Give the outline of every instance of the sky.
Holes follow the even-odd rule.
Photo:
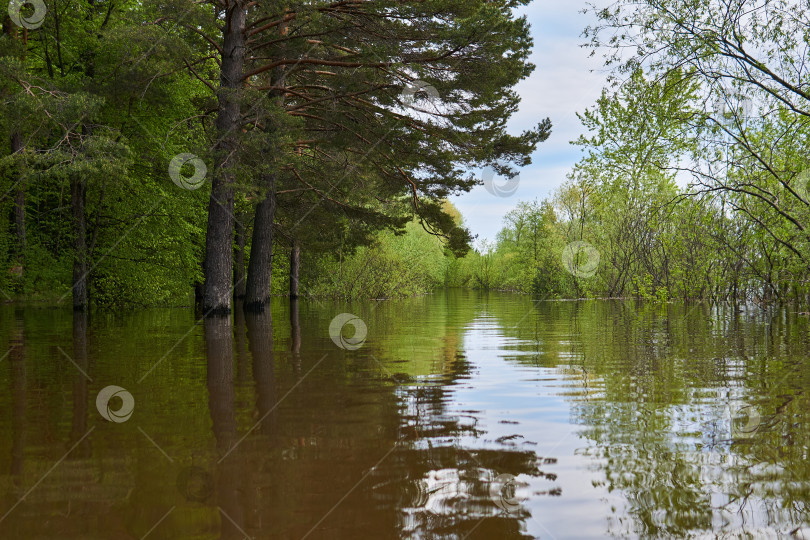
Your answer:
[[[600,55],[589,57],[590,50],[579,46],[586,41],[581,35],[585,27],[594,22],[593,15],[580,13],[587,3],[583,0],[535,0],[522,11],[530,22],[534,45],[530,60],[536,67],[534,72],[517,86],[516,90],[522,99],[519,111],[507,124],[511,133],[516,134],[535,125],[547,116],[552,122],[552,133],[548,140],[540,144],[532,157],[532,164],[520,170],[520,179],[515,193],[508,197],[497,197],[481,186],[451,200],[464,216],[465,223],[473,235],[477,235],[476,246],[484,239],[494,240],[503,223],[503,216],[520,201],[541,200],[549,196],[566,180],[566,175],[582,155],[581,149],[569,143],[585,132],[575,114],[594,104],[606,82]],[[503,183],[505,179],[496,180],[496,184]]]

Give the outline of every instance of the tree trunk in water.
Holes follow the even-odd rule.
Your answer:
[[[256,208],[246,288],[245,309],[249,311],[262,311],[271,294],[272,267],[273,233],[273,225],[276,206],[275,191],[275,180],[274,175],[268,175],[265,180],[267,184],[267,191],[265,197]]]
[[[290,298],[294,299],[298,298],[299,294],[300,257],[300,246],[295,238],[292,244],[290,258]]]
[[[261,432],[271,437],[275,436],[277,431],[277,420],[275,412],[277,404],[277,398],[275,389],[272,317],[269,310],[261,313],[250,313],[246,315],[247,336],[253,360],[253,374],[256,390],[256,409],[258,413],[257,423]]]
[[[273,227],[276,207],[275,172],[270,172],[262,176],[263,186],[265,190],[264,197],[256,207],[248,273],[246,297],[244,307],[246,311],[261,312],[270,298],[272,281]],[[285,92],[279,88],[285,86],[285,66],[278,66],[272,70],[272,84],[278,88],[270,91],[267,95],[277,101],[279,106],[283,106]],[[274,144],[270,143],[268,150],[271,163],[278,150]],[[278,30],[281,36],[287,35],[287,22],[282,22]],[[268,125],[268,132],[274,132],[277,128],[274,122]],[[283,58],[285,48],[283,41],[279,53]]]
[[[246,13],[244,0],[233,0],[227,9],[223,32],[223,46],[220,83],[218,98],[219,107],[216,120],[217,145],[215,155],[215,165],[210,199],[206,237],[204,309],[207,314],[229,314],[231,309],[232,261],[234,192],[233,187],[235,176],[234,170],[241,124],[239,100],[236,94],[242,85],[245,50],[245,21]]]
[[[241,302],[237,300],[234,306],[234,314],[233,318],[234,332],[234,347],[236,358],[236,380],[240,384],[247,383],[249,379],[250,368],[249,370],[248,351],[246,337],[246,325],[244,309],[241,309]]]
[[[205,478],[211,482],[211,486],[216,488],[215,499],[221,505],[223,514],[227,515],[229,519],[222,521],[221,538],[241,538],[239,531],[245,530],[246,526],[240,492],[246,481],[240,474],[245,468],[240,465],[243,460],[238,438],[234,382],[233,329],[229,317],[206,318],[203,325],[207,362],[207,383],[209,398],[209,409],[217,451],[220,457],[215,466],[214,474],[203,473]],[[183,488],[194,493],[194,485],[188,485]]]
[[[298,299],[292,299],[290,303],[291,342],[291,352],[295,355],[300,354],[301,340],[301,332],[299,316],[299,304]]]
[[[299,303],[297,299],[290,299],[290,346],[293,369],[296,374],[300,374],[301,370],[301,359],[300,355],[301,343],[301,331],[299,313]]]
[[[234,285],[234,298],[240,299],[245,297],[246,293],[245,256],[245,231],[244,222],[246,217],[242,213],[238,217],[235,225],[236,229],[236,246],[234,256],[234,269],[233,273]]]
[[[8,354],[12,396],[11,401],[11,422],[12,430],[10,471],[12,482],[17,486],[21,485],[24,471],[26,438],[28,424],[27,411],[27,387],[26,346],[22,314],[21,310],[15,310],[15,331],[10,340],[11,349]]]
[[[204,321],[203,326],[207,360],[207,383],[209,394],[209,409],[212,421],[213,432],[217,443],[217,448],[221,457],[233,449],[234,444],[237,440],[237,434],[234,399],[233,328],[229,318],[215,318]]]
[[[87,286],[88,270],[85,208],[86,198],[86,180],[75,176],[71,181],[71,199],[74,239],[74,258],[72,283],[73,309],[80,312],[88,308],[88,291]]]
[[[85,374],[89,366],[88,359],[87,329],[88,325],[88,314],[83,311],[75,311],[73,318],[73,360],[80,369],[75,371],[73,387],[73,414],[70,441],[71,445],[81,440],[82,441],[71,456],[88,458],[92,452],[89,439],[85,438],[88,431],[88,405],[89,399],[88,380]]]
[[[14,223],[17,240],[18,256],[19,262],[23,264],[26,247],[25,205],[26,193],[25,186],[21,178],[18,178],[18,185],[15,193],[14,206]],[[13,133],[11,137],[11,150],[13,154],[22,151],[22,138],[20,133]]]

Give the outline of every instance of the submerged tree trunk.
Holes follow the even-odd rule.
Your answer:
[[[228,519],[222,521],[221,538],[243,538],[240,532],[246,528],[244,512],[240,493],[245,484],[245,479],[240,473],[244,471],[242,447],[238,438],[234,381],[233,328],[228,317],[208,318],[204,321],[203,328],[207,360],[207,383],[209,399],[209,409],[214,437],[219,458],[215,464],[212,476],[203,475],[211,480],[211,486],[215,487],[215,499]],[[184,487],[193,493],[193,486],[189,485]],[[208,493],[203,492],[196,495],[207,497]]]
[[[264,198],[256,208],[248,270],[245,302],[244,306],[247,311],[261,311],[269,299],[271,292],[272,269],[273,225],[276,207],[275,186],[275,177],[271,174],[265,178],[267,190]]]
[[[74,239],[74,255],[72,283],[73,309],[80,312],[88,308],[88,291],[87,287],[88,269],[88,257],[86,233],[86,220],[85,215],[86,193],[87,184],[85,179],[76,176],[71,179],[71,202]]]
[[[236,358],[236,379],[240,384],[245,383],[249,380],[249,367],[246,336],[246,325],[244,309],[241,309],[241,302],[237,300],[234,306],[233,326],[234,330],[234,347]]]
[[[79,368],[74,375],[73,392],[73,413],[70,440],[71,444],[82,441],[72,456],[88,458],[92,453],[89,439],[85,438],[88,431],[88,406],[89,398],[88,379],[86,373],[89,366],[88,357],[87,331],[88,327],[88,313],[76,311],[73,317],[73,352],[72,359]]]
[[[261,313],[251,313],[246,315],[247,336],[253,361],[253,374],[256,390],[256,408],[258,415],[257,423],[260,431],[265,434],[272,437],[276,435],[277,429],[276,409],[277,399],[275,388],[272,317],[269,310]]]
[[[207,359],[207,383],[209,394],[209,409],[212,421],[212,426],[218,449],[221,458],[233,449],[237,436],[234,401],[233,328],[229,318],[216,318],[204,321],[203,328]]]
[[[299,313],[300,313],[298,299],[292,299],[290,302],[290,313],[291,335],[291,352],[296,355],[300,354],[301,342],[301,333]]]
[[[12,430],[10,471],[11,479],[15,486],[22,485],[25,457],[26,436],[28,424],[27,411],[27,387],[26,346],[22,315],[21,310],[15,310],[15,331],[10,340],[11,348],[8,355],[11,384],[11,424]]]
[[[300,353],[301,345],[301,334],[299,306],[299,301],[296,299],[290,299],[290,342],[291,358],[294,372],[299,376],[301,372],[301,357]]]
[[[291,299],[296,299],[299,295],[300,256],[300,246],[297,240],[293,239],[290,256],[290,289],[289,293]]]
[[[207,314],[230,314],[231,306],[233,224],[235,165],[240,129],[240,107],[237,92],[242,85],[245,50],[245,4],[243,0],[232,0],[228,5],[223,30],[220,87],[218,95],[219,107],[216,120],[217,141],[214,173],[210,198],[206,238],[204,308]]]

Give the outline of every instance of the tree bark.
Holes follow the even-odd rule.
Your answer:
[[[299,297],[299,286],[300,264],[300,246],[297,240],[293,239],[290,256],[290,289],[289,294],[291,299],[295,299]]]
[[[14,204],[14,226],[17,239],[18,257],[20,264],[24,266],[24,257],[26,245],[25,210],[25,186],[21,178],[18,178],[18,183],[15,191]],[[18,40],[17,27],[7,16],[2,22],[3,34],[12,40]],[[11,135],[10,142],[12,155],[19,152],[23,149],[22,138],[22,134],[15,130]],[[26,29],[23,29],[23,38],[24,44],[27,37]],[[26,55],[24,51],[19,59],[24,61]],[[22,50],[28,50],[24,45]],[[21,176],[21,171],[18,171],[18,175]]]
[[[195,304],[200,305],[202,304],[204,297],[204,284],[201,282],[194,282],[194,294]]]
[[[276,206],[276,172],[270,172],[262,176],[264,197],[256,207],[247,282],[247,288],[244,307],[246,311],[261,312],[270,298],[272,281],[273,228]],[[272,72],[272,82],[274,86],[282,87],[285,83],[285,66],[278,66]],[[285,92],[278,89],[269,91],[268,96],[277,101],[279,106],[283,106]],[[283,22],[279,28],[279,35],[283,36],[287,35],[287,23]],[[271,141],[269,150],[271,157],[278,152]],[[282,41],[280,54],[284,55],[284,46]]]
[[[269,301],[271,293],[272,272],[273,226],[276,206],[275,189],[275,175],[268,175],[265,179],[267,190],[265,197],[256,208],[246,288],[245,309],[249,311],[263,311],[265,304]]]
[[[246,217],[241,213],[235,224],[236,230],[236,246],[234,256],[233,284],[234,290],[234,298],[241,299],[245,297],[246,293],[245,253],[246,236],[244,222]]]
[[[24,258],[26,247],[25,205],[26,194],[25,185],[21,178],[18,178],[18,182],[15,194],[14,205],[14,223],[17,240],[18,254],[19,263],[24,264]],[[12,154],[19,153],[22,149],[22,138],[19,132],[14,132],[11,137],[11,150]]]
[[[221,61],[220,88],[218,94],[219,107],[216,120],[217,145],[215,155],[215,168],[210,199],[206,237],[204,309],[207,314],[229,314],[231,309],[232,260],[234,192],[233,188],[241,122],[239,100],[237,94],[242,85],[245,51],[245,25],[246,13],[244,0],[233,0],[228,3],[223,31],[223,51]]]
[[[85,208],[86,202],[86,180],[75,175],[71,180],[71,200],[74,241],[74,257],[72,282],[73,310],[78,311],[83,311],[87,309],[88,303],[88,291],[87,287],[88,269],[88,261]]]

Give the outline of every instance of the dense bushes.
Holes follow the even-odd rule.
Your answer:
[[[303,284],[308,294],[340,298],[385,298],[424,294],[443,284],[452,259],[445,255],[441,240],[425,231],[417,222],[407,224],[405,234],[398,235],[388,232],[379,234],[372,245],[359,247],[355,252],[346,256],[340,253],[319,257],[316,262],[303,273]]]

